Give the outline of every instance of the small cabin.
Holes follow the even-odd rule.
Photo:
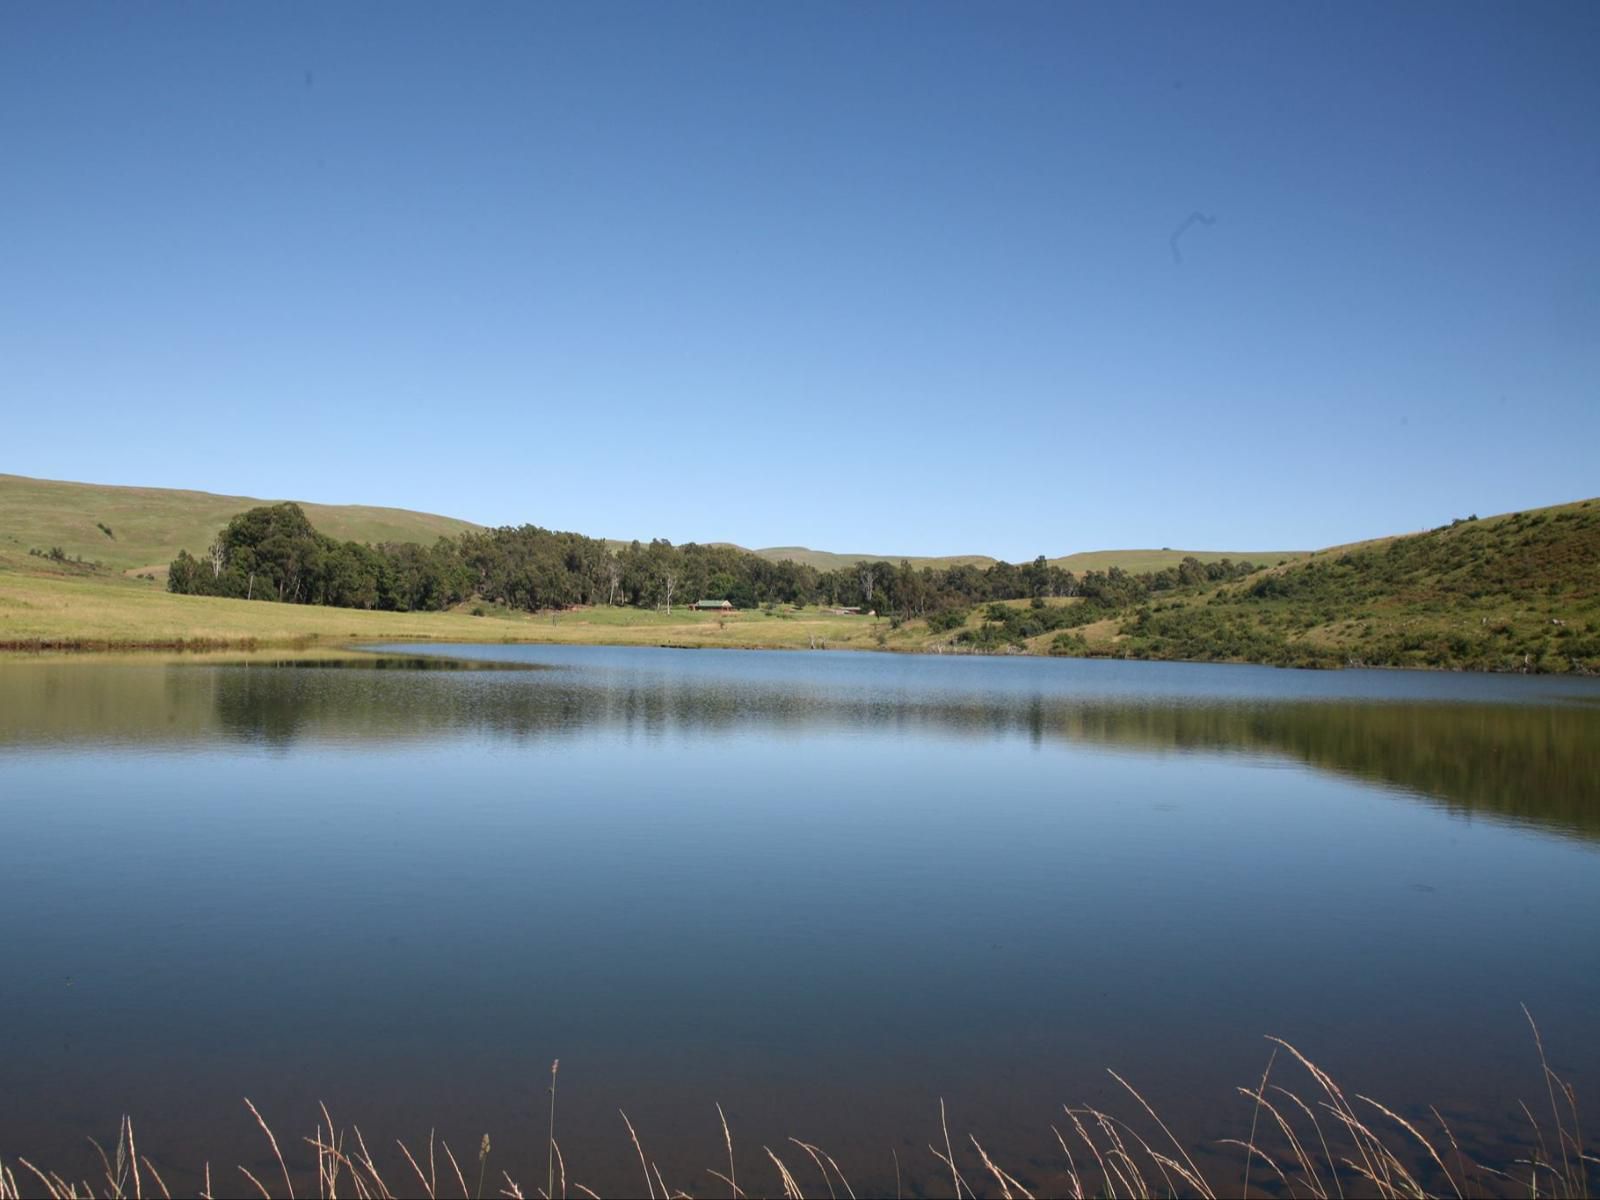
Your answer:
[[[735,607],[728,599],[712,600],[702,599],[689,606],[693,611],[707,611],[724,612],[733,611]]]

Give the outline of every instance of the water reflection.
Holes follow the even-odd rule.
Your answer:
[[[296,742],[422,741],[471,736],[518,741],[588,737],[603,731],[643,732],[651,736],[823,735],[865,729],[968,738],[1057,740],[1144,753],[1199,752],[1278,756],[1323,770],[1398,789],[1456,812],[1506,819],[1588,839],[1600,839],[1600,714],[1583,691],[1510,703],[1504,691],[1485,700],[1308,698],[1295,694],[1306,676],[1277,672],[1280,694],[1213,697],[1202,677],[1188,694],[1155,696],[1101,687],[1061,690],[997,685],[993,677],[941,675],[925,687],[908,687],[871,657],[843,672],[748,670],[725,661],[701,677],[609,653],[595,664],[485,661],[424,655],[365,655],[334,659],[260,659],[231,663],[20,663],[0,671],[0,745],[35,747],[114,742],[177,746],[225,740],[286,748]],[[1101,664],[1138,672],[1145,664]],[[1064,664],[1031,663],[1045,673]]]
[[[476,648],[471,668],[407,655],[334,670],[251,662],[11,661],[0,667],[0,942],[17,968],[0,977],[0,1132],[36,1159],[97,1171],[82,1137],[132,1111],[174,1188],[199,1190],[181,1164],[249,1161],[264,1148],[237,1098],[248,1093],[285,1129],[322,1100],[367,1130],[424,1139],[436,1122],[458,1149],[489,1131],[513,1176],[537,1180],[540,1080],[560,1055],[569,1160],[602,1192],[635,1188],[616,1111],[625,1106],[671,1178],[693,1180],[722,1154],[717,1102],[750,1148],[800,1135],[830,1148],[863,1192],[891,1190],[889,1145],[907,1166],[907,1195],[941,1190],[920,1137],[949,1097],[954,1121],[1019,1166],[1055,1144],[1048,1123],[1062,1101],[1114,1102],[1103,1068],[1117,1066],[1194,1142],[1243,1133],[1227,1089],[1260,1073],[1266,1032],[1289,1033],[1368,1095],[1444,1102],[1454,1128],[1508,1129],[1509,1098],[1543,1089],[1517,1004],[1529,1002],[1570,1077],[1600,1079],[1600,1053],[1584,1035],[1600,1005],[1595,688],[1560,682],[1130,664],[548,648]]]

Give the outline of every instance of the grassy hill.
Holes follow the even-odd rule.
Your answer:
[[[1600,671],[1600,498],[1484,519],[1465,520],[1433,531],[1332,548],[1237,582],[1152,602],[1096,622],[1083,630],[1089,653],[1125,657],[1248,661],[1311,666],[1422,666],[1489,670]]]
[[[168,488],[116,486],[45,480],[0,473],[0,552],[22,553],[59,547],[66,555],[124,570],[163,572],[180,548],[199,554],[231,517],[253,506],[277,501]],[[316,529],[338,539],[363,542],[408,541],[427,543],[477,527],[473,523],[441,515],[372,506],[301,503]],[[1050,560],[1055,564],[1078,573],[1117,566],[1129,572],[1160,570],[1192,554],[1205,563],[1226,557],[1267,564],[1302,555],[1303,551],[1219,552],[1160,549],[1093,551]],[[915,568],[969,565],[984,569],[997,560],[987,555],[923,556],[836,553],[797,546],[759,548],[752,552],[773,561],[791,560],[823,571],[847,568],[860,561],[909,561]]]
[[[124,570],[153,568],[162,573],[180,548],[200,554],[231,517],[253,506],[274,501],[175,489],[115,486],[41,480],[0,473],[0,552],[26,555],[30,549],[59,547],[66,555]],[[366,542],[407,541],[427,543],[477,527],[471,523],[448,517],[393,508],[351,505],[301,504],[316,529],[338,539]]]

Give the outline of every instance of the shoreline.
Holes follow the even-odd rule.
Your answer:
[[[288,652],[339,655],[383,653],[370,648],[375,640],[396,646],[594,646],[703,651],[743,651],[876,653],[924,657],[1013,658],[1216,666],[1262,667],[1277,670],[1319,672],[1348,670],[1472,675],[1600,678],[1600,672],[1578,669],[1561,672],[1530,670],[1502,670],[1455,665],[1346,663],[1313,665],[1277,663],[1237,658],[1190,658],[1098,653],[1068,655],[1026,650],[997,651],[950,646],[935,648],[901,645],[866,645],[845,643],[812,646],[776,641],[656,641],[627,637],[555,638],[542,636],[473,638],[459,635],[391,635],[329,638],[311,634],[289,637],[131,639],[41,638],[0,642],[0,663],[50,658],[64,659],[180,655],[245,654]]]
[[[606,605],[528,612],[473,601],[442,611],[367,610],[173,594],[149,583],[84,572],[16,569],[0,558],[0,661],[42,655],[175,654],[340,648],[363,643],[401,643],[642,645],[676,649],[841,650],[989,657],[1046,657],[1255,665],[1318,670],[1426,670],[1483,674],[1600,675],[1600,660],[1588,652],[1595,623],[1579,605],[1553,623],[1541,614],[1501,615],[1490,639],[1490,617],[1469,609],[1421,617],[1408,606],[1370,615],[1361,625],[1293,626],[1275,609],[1250,610],[1222,622],[1212,618],[1215,596],[1175,598],[1147,608],[1100,615],[1080,624],[1040,620],[1041,633],[1028,627],[1027,601],[993,602],[965,611],[960,625],[842,613],[821,606],[748,608],[718,614]],[[1152,613],[1155,621],[1192,618],[1192,628],[1143,630]],[[1519,638],[1538,638],[1531,660],[1516,637],[1501,637],[1514,619]],[[1046,602],[1052,612],[1079,601],[1057,598]],[[1573,652],[1562,653],[1570,629]]]
[[[1542,1176],[1551,1196],[1589,1196],[1595,1158],[1583,1140],[1575,1086],[1550,1067],[1538,1026],[1528,1013],[1539,1066],[1547,1079],[1548,1115],[1518,1101],[1534,1134],[1531,1144],[1497,1127],[1493,1114],[1451,1114],[1462,1129],[1460,1140],[1438,1107],[1429,1106],[1432,1122],[1419,1115],[1415,1102],[1394,1108],[1346,1087],[1291,1041],[1268,1035],[1272,1050],[1259,1083],[1234,1089],[1250,1103],[1223,1128],[1249,1138],[1178,1134],[1141,1090],[1112,1068],[1107,1099],[1063,1104],[1064,1128],[1051,1127],[1061,1152],[1022,1153],[989,1137],[994,1156],[974,1134],[952,1142],[943,1097],[938,1100],[938,1134],[929,1126],[926,1155],[893,1153],[894,1193],[942,1194],[946,1179],[954,1196],[978,1195],[969,1178],[1004,1195],[1249,1195],[1252,1168],[1260,1171],[1257,1192],[1274,1195],[1273,1174],[1292,1195],[1381,1197],[1539,1195]],[[238,1120],[261,1134],[259,1162],[234,1167],[266,1198],[281,1179],[286,1194],[334,1195],[341,1176],[357,1196],[386,1200],[410,1194],[438,1196],[442,1163],[447,1161],[463,1196],[468,1196],[474,1158],[456,1155],[441,1135],[442,1161],[435,1158],[435,1128],[425,1142],[373,1137],[374,1157],[358,1124],[337,1125],[325,1103],[315,1113],[315,1136],[279,1139],[261,1108],[244,1096]],[[716,1104],[710,1158],[728,1169],[702,1168],[743,1197],[736,1178],[763,1180],[757,1195],[808,1196],[789,1166],[810,1159],[833,1197],[835,1177],[847,1195],[888,1194],[885,1165],[867,1166],[839,1149],[845,1167],[824,1147],[792,1137],[776,1144],[790,1157],[787,1163]],[[493,1162],[502,1196],[547,1195],[568,1195],[569,1158],[556,1136],[573,1137],[570,1118],[558,1120],[558,1058],[551,1062],[545,1107],[506,1148],[499,1130],[477,1142],[477,1195]],[[201,1195],[214,1195],[213,1174],[231,1181],[227,1158],[193,1150],[187,1163],[160,1141],[153,1157],[139,1153],[131,1115],[120,1117],[112,1156],[91,1138],[112,1196],[143,1195],[141,1168],[165,1196],[203,1183]],[[52,1199],[97,1194],[85,1176],[81,1194],[68,1180],[95,1169],[82,1154],[60,1174],[12,1151],[0,1165],[0,1200],[22,1200],[24,1182],[40,1181]],[[649,1196],[690,1196],[670,1187],[654,1153],[660,1141],[640,1135],[624,1110],[619,1110],[627,1138],[617,1128],[613,1161],[603,1167],[613,1184],[632,1175],[631,1141]],[[598,1198],[602,1193],[576,1181],[591,1167],[572,1156],[572,1192]],[[1281,1051],[1284,1061],[1273,1088],[1267,1082]],[[1558,1159],[1547,1150],[1546,1129],[1561,1152]],[[534,1181],[526,1193],[510,1171]],[[545,1189],[536,1187],[539,1166],[545,1168]]]

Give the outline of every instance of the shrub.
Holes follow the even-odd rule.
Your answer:
[[[1063,631],[1056,634],[1049,644],[1048,653],[1053,656],[1069,656],[1078,657],[1087,656],[1089,652],[1089,645],[1081,632]]]

